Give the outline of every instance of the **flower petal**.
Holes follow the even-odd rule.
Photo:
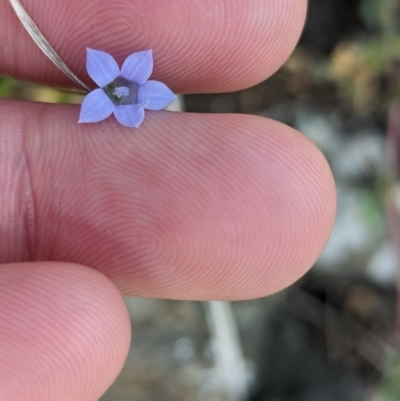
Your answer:
[[[126,79],[130,81],[134,82],[138,84],[142,84],[147,81],[152,73],[153,69],[153,61],[152,50],[148,50],[131,54],[125,61],[122,67],[121,72],[121,76]]]
[[[154,110],[160,110],[164,108],[169,104],[176,99],[176,95],[164,84],[158,81],[148,81],[138,87],[138,91],[137,102],[141,104],[145,109]]]
[[[111,115],[115,108],[115,106],[109,98],[102,89],[96,89],[88,94],[84,99],[81,106],[81,110],[80,114],[79,123],[91,123],[98,122],[105,119]]]
[[[145,116],[145,112],[142,106],[138,104],[128,105],[117,106],[115,109],[114,114],[117,120],[123,125],[129,127],[133,127],[138,128],[142,122]]]
[[[120,70],[118,65],[114,58],[106,52],[87,48],[87,61],[86,65],[87,69],[89,75],[92,79],[99,87],[103,87],[107,85],[116,79],[120,74]]]

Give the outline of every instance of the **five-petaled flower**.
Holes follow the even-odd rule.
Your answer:
[[[87,70],[89,75],[99,87],[88,94],[83,100],[79,119],[79,123],[94,123],[105,119],[113,113],[118,121],[125,126],[138,128],[144,119],[145,109],[152,110],[161,110],[173,101],[176,97],[166,85],[158,81],[148,80],[153,70],[153,63],[152,50],[137,52],[130,55],[123,64],[121,70],[113,57],[106,52],[87,48]]]

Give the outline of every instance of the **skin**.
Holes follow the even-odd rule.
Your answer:
[[[98,124],[78,125],[79,106],[38,104],[1,100],[0,105],[0,325],[0,399],[11,401],[96,401],[115,379],[124,363],[130,343],[130,322],[121,295],[183,299],[248,299],[272,294],[293,283],[313,265],[327,242],[333,223],[336,205],[334,182],[327,163],[317,148],[295,130],[274,121],[247,115],[206,115],[148,112],[139,131],[122,127],[112,118]],[[85,71],[85,46],[110,52],[121,63],[131,52],[152,48],[156,58],[153,78],[164,82],[177,93],[233,91],[251,86],[269,77],[284,63],[296,45],[305,20],[306,0],[166,0],[23,0],[24,6],[45,36],[77,75],[93,86]],[[59,86],[71,85],[68,79],[51,64],[27,35],[6,0],[0,0],[0,72],[17,78]]]

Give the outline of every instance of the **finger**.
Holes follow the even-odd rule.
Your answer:
[[[327,163],[317,148],[296,131],[282,124],[258,117],[239,115],[200,115],[181,113],[149,112],[139,131],[119,127],[112,118],[98,125],[76,125],[79,109],[75,106],[51,106],[3,101],[0,127],[2,159],[0,181],[3,189],[3,238],[9,233],[0,253],[4,261],[16,260],[22,255],[31,259],[69,261],[94,267],[104,273],[125,293],[146,296],[194,299],[247,298],[265,295],[283,288],[301,276],[315,261],[326,242],[334,219],[335,201],[334,183]]]
[[[253,85],[265,79],[278,69],[289,56],[298,40],[304,23],[307,0],[206,0],[189,2],[185,0],[166,1],[162,0],[122,0],[115,2],[104,0],[40,0],[21,0],[24,6],[43,34],[73,71],[90,83],[85,68],[86,47],[109,51],[121,63],[132,52],[153,48],[155,60],[154,79],[164,81],[177,92],[207,92],[232,91]],[[25,31],[14,14],[7,0],[0,0],[0,37],[2,45],[0,61],[0,73],[6,73],[21,79],[27,79],[57,85],[71,85],[67,78],[43,55]]]
[[[82,266],[58,263],[41,263],[8,264],[0,266],[0,399],[10,401],[70,401],[95,401],[104,393],[119,373],[127,356],[130,343],[130,327],[129,318],[121,296],[113,285],[104,276],[93,270]]]

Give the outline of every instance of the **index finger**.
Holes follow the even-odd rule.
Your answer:
[[[89,47],[103,50],[113,54],[120,64],[131,52],[152,48],[154,52],[155,66],[153,78],[165,82],[178,93],[233,91],[256,84],[274,73],[290,55],[300,35],[304,23],[307,0],[203,0],[199,1],[177,0],[172,1],[156,0],[67,0],[21,0],[24,6],[43,34],[73,71],[86,82],[90,81],[85,70],[85,48]],[[14,14],[8,0],[0,0],[0,39],[2,44],[0,62],[0,74],[8,74],[17,78],[55,85],[72,86],[69,81],[37,48]]]

